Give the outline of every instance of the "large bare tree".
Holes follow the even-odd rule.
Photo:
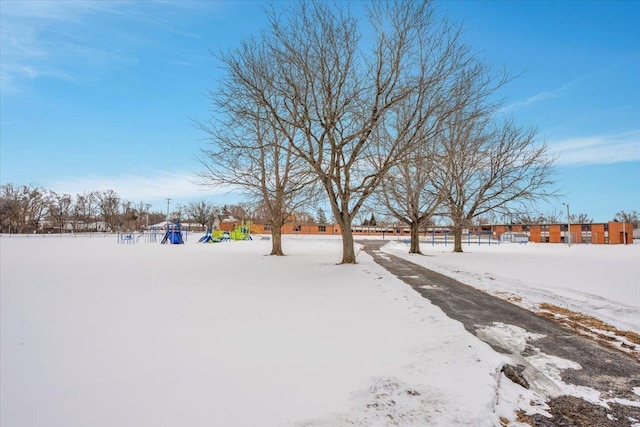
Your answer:
[[[409,253],[420,254],[419,234],[421,229],[429,223],[440,207],[440,196],[438,190],[431,186],[429,177],[432,160],[430,155],[422,156],[416,152],[417,158],[410,157],[404,162],[394,167],[390,172],[375,195],[376,205],[385,209],[397,220],[409,226],[410,232],[410,244]]]
[[[420,254],[419,234],[422,227],[429,223],[440,207],[441,197],[441,189],[432,187],[431,180],[432,164],[436,158],[436,136],[440,130],[442,121],[456,110],[459,106],[436,103],[428,108],[431,119],[420,123],[420,128],[406,136],[411,139],[412,148],[403,161],[393,166],[374,195],[374,205],[379,213],[385,212],[391,214],[396,220],[409,226],[410,232],[410,253]],[[446,88],[439,90],[440,97],[445,99]],[[403,114],[396,117],[402,120]]]
[[[252,49],[239,49],[222,57],[231,79],[242,87],[242,92],[257,101],[261,115],[282,134],[283,148],[306,162],[324,189],[336,221],[340,227],[343,245],[342,263],[356,263],[351,224],[359,211],[392,167],[403,159],[411,149],[414,139],[407,136],[419,130],[424,122],[429,120],[428,106],[442,101],[442,90],[450,76],[462,66],[463,48],[458,42],[456,29],[452,29],[437,18],[431,1],[417,2],[370,2],[367,11],[367,19],[359,20],[341,5],[318,1],[300,2],[284,13],[269,12],[270,24]],[[403,121],[397,120],[397,105],[405,103]]]
[[[436,171],[432,184],[443,191],[443,201],[453,225],[454,237],[454,252],[462,252],[462,230],[472,224],[472,219],[490,212],[505,212],[513,206],[519,204],[528,204],[549,198],[554,194],[551,189],[554,159],[549,155],[547,145],[536,142],[536,129],[526,129],[509,120],[499,121],[481,114],[477,115],[472,111],[461,111],[448,121],[446,130],[440,136],[441,152],[439,161],[434,163]]]
[[[314,180],[306,163],[294,155],[289,148],[296,131],[282,132],[280,127],[260,104],[259,99],[246,92],[243,81],[233,71],[244,67],[265,66],[268,59],[261,56],[261,62],[254,64],[257,45],[245,42],[241,55],[223,57],[230,70],[230,79],[218,91],[211,94],[212,101],[223,113],[215,116],[207,123],[198,123],[199,127],[209,135],[210,143],[207,149],[202,149],[205,171],[201,175],[205,184],[236,189],[243,193],[253,205],[253,211],[259,209],[272,231],[272,244],[271,255],[284,255],[282,247],[282,228],[294,211],[308,204],[314,195],[311,189]],[[259,75],[254,75],[254,79],[261,84]]]

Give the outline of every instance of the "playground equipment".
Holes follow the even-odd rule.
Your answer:
[[[163,238],[161,241],[161,244],[168,244],[166,243],[175,244],[184,244],[183,236],[182,236],[180,223],[178,222],[174,224],[170,223],[167,224],[167,229]]]
[[[157,243],[158,239],[158,234],[159,234],[156,230],[152,230],[144,233],[144,239],[145,243]]]
[[[229,241],[231,238],[230,232],[226,231],[218,230],[207,230],[207,233],[202,237],[199,240],[200,243],[216,243],[220,242]]]
[[[210,242],[213,238],[212,233],[212,229],[208,228],[205,235],[199,239],[199,243],[210,243]]]
[[[207,231],[205,235],[199,239],[199,243],[215,243],[223,241],[227,241],[230,240],[230,234],[228,231],[216,230],[207,229]]]
[[[252,240],[250,232],[250,223],[246,223],[243,221],[242,225],[237,226],[231,231],[230,236],[232,240]]]
[[[135,242],[134,237],[132,233],[118,233],[117,238],[118,245],[119,244],[134,244]]]
[[[239,241],[240,240],[252,240],[251,233],[251,226],[250,222],[244,222],[240,225],[236,225],[231,231],[215,230],[208,229],[205,235],[199,239],[199,243],[215,243],[233,240]]]

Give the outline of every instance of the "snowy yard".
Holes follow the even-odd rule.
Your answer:
[[[544,302],[590,315],[621,329],[640,333],[640,245],[573,245],[529,243],[525,245],[509,243],[488,245],[464,244],[462,254],[452,253],[453,245],[432,245],[427,242],[421,244],[422,256],[408,254],[408,246],[402,242],[394,241],[383,248],[387,252],[404,258],[467,284],[504,297],[510,297],[526,308],[535,309]]]
[[[285,238],[286,257],[269,257],[270,242],[261,240],[202,245],[192,237],[186,245],[116,244],[116,238],[14,238],[0,237],[1,273],[0,424],[7,427],[54,426],[362,426],[403,425],[407,426],[496,425],[500,416],[513,419],[517,401],[529,399],[524,390],[504,380],[499,371],[506,357],[497,353],[360,252],[358,266],[338,265],[342,243],[336,239]],[[567,247],[548,245],[507,245],[469,248],[463,255],[443,253],[446,248],[422,246],[432,257],[419,257],[420,263],[491,291],[513,292],[534,305],[545,299],[587,311],[625,328],[639,331],[640,296],[634,280],[640,247]],[[386,249],[395,254],[408,250],[403,243],[393,242]]]

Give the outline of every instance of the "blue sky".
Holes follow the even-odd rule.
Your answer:
[[[192,119],[206,119],[211,109],[206,94],[216,86],[220,73],[212,53],[234,47],[243,38],[255,34],[266,24],[258,2],[82,1],[24,2],[0,1],[1,36],[0,53],[0,183],[36,183],[55,191],[76,194],[86,191],[112,189],[128,200],[149,202],[163,212],[168,196],[176,203],[205,199],[221,204],[236,201],[233,196],[216,194],[194,184],[195,174],[201,169],[197,157],[205,136],[192,125]],[[564,196],[556,203],[540,206],[540,211],[563,210],[562,201],[570,203],[572,212],[589,214],[595,221],[609,221],[618,210],[640,210],[640,24],[640,2],[445,1],[438,4],[443,13],[455,20],[464,20],[465,40],[496,68],[505,68],[518,77],[500,93],[507,100],[502,111],[515,117],[520,123],[538,127],[540,136],[557,156],[557,187]]]

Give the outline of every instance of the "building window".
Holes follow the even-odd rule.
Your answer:
[[[296,225],[293,227],[293,231],[296,232],[300,232],[302,230],[302,226],[300,225]]]
[[[270,224],[265,224],[264,227],[264,231],[271,231],[272,229]]]
[[[318,232],[323,233],[327,232],[326,231],[326,226],[324,225],[319,225],[318,228]]]

